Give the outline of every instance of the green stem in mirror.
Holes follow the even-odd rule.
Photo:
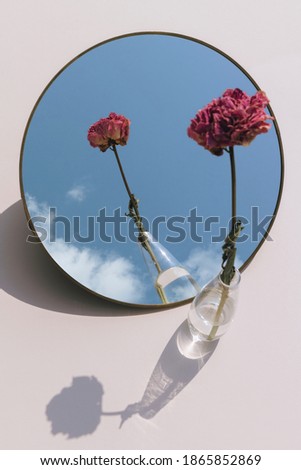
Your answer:
[[[138,201],[134,195],[131,191],[124,172],[115,144],[112,144],[111,149],[114,153],[125,187],[129,197],[129,212],[127,215],[132,218],[133,218],[139,231],[138,239],[142,246],[149,254],[159,274],[162,272],[160,265],[152,249],[151,248],[146,235],[145,234],[146,232],[139,211]],[[160,298],[163,303],[168,303],[166,296],[163,289],[159,286],[156,285],[156,289]]]
[[[133,200],[133,204],[135,204],[135,200],[136,201],[130,189],[122,167],[120,159],[115,144],[112,144],[111,151],[112,149],[114,153],[117,161],[122,178],[126,188],[127,192],[129,196],[130,200]]]
[[[208,336],[208,340],[214,339],[218,329],[218,322],[228,295],[228,286],[230,285],[235,273],[236,242],[236,241],[239,236],[242,229],[242,224],[240,220],[237,220],[236,207],[236,171],[235,164],[234,147],[230,145],[228,152],[230,157],[231,177],[232,213],[231,231],[226,238],[223,246],[222,267],[222,271],[220,275],[220,279],[224,285],[221,299],[214,317],[214,324]]]

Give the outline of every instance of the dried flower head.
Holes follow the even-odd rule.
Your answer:
[[[265,133],[270,129],[271,124],[266,122],[266,119],[274,119],[263,111],[269,101],[264,92],[259,90],[254,96],[249,96],[238,88],[235,89],[227,89],[220,98],[214,100],[198,112],[187,130],[188,136],[195,140],[199,144],[216,156],[222,155],[225,148],[230,146],[239,145],[248,145],[258,134]]]
[[[112,144],[125,146],[129,136],[129,132],[130,120],[122,115],[118,115],[115,113],[111,112],[107,118],[102,118],[91,126],[88,131],[88,135],[87,137],[92,147],[99,147],[102,152],[105,152]]]

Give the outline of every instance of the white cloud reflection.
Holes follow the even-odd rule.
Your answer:
[[[77,185],[73,187],[67,192],[67,196],[75,201],[80,202],[81,202],[86,198],[86,194],[87,190],[86,190],[85,186],[81,185]]]
[[[145,294],[145,287],[137,269],[133,263],[127,258],[113,254],[107,255],[100,251],[88,247],[75,245],[71,243],[67,243],[61,238],[57,238],[55,242],[51,242],[47,239],[43,243],[48,252],[60,267],[81,284],[94,291],[102,295],[113,299],[131,303],[143,303],[143,299]],[[31,217],[38,216],[47,218],[43,226],[49,233],[49,210],[47,204],[38,202],[35,197],[27,194],[26,197],[27,206]],[[37,229],[40,223],[36,223]]]
[[[132,262],[124,257],[116,256],[104,257],[94,249],[83,247],[78,247],[71,244],[67,244],[61,239],[57,239],[56,243],[46,243],[45,245],[48,251],[53,258],[66,272],[80,283],[92,290],[104,296],[126,302],[138,303],[142,300],[144,292],[143,285]]]

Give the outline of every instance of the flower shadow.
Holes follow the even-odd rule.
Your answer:
[[[94,377],[89,377],[84,376],[73,378],[71,386],[62,389],[60,393],[52,398],[46,408],[46,414],[47,418],[51,423],[51,432],[54,436],[59,433],[66,435],[68,439],[81,437],[81,436],[93,433],[99,425],[102,412],[102,398],[104,393],[102,384]]]
[[[164,349],[152,373],[140,402],[130,404],[121,414],[121,427],[125,421],[135,414],[139,414],[143,418],[148,419],[152,418],[181,392],[201,370],[205,365],[212,355],[216,348],[219,340],[215,340],[210,342],[204,341],[194,341],[189,329],[187,320],[185,320],[175,332]]]

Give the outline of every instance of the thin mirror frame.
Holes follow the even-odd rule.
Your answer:
[[[23,136],[20,153],[19,172],[19,179],[21,196],[28,225],[35,237],[40,238],[34,227],[30,222],[31,216],[28,209],[26,201],[23,183],[23,165],[24,149],[28,131],[34,114],[42,99],[55,80],[73,63],[87,53],[107,43],[128,37],[147,35],[157,35],[170,36],[191,41],[214,51],[229,61],[242,72],[258,91],[261,89],[257,83],[243,67],[227,54],[216,47],[199,39],[181,34],[172,32],[150,31],[140,31],[142,32],[129,33],[113,37],[105,40],[85,50],[68,62],[50,81],[40,95],[35,104],[28,119]],[[270,222],[262,238],[252,253],[239,269],[241,273],[248,267],[268,237],[273,225],[280,206],[284,182],[284,162],[283,147],[279,127],[273,111],[270,105],[267,106],[270,115],[274,118],[273,123],[276,133],[278,144],[280,160],[280,176],[279,189],[273,214]],[[165,309],[169,309],[190,303],[193,299],[193,297],[183,300],[166,304],[145,304],[125,302],[105,296],[96,292],[82,284],[66,272],[53,258],[47,250],[41,240],[40,241],[49,258],[61,271],[70,280],[83,289],[95,296],[101,299],[118,304],[125,307],[131,307],[145,309],[153,309],[158,310]]]

